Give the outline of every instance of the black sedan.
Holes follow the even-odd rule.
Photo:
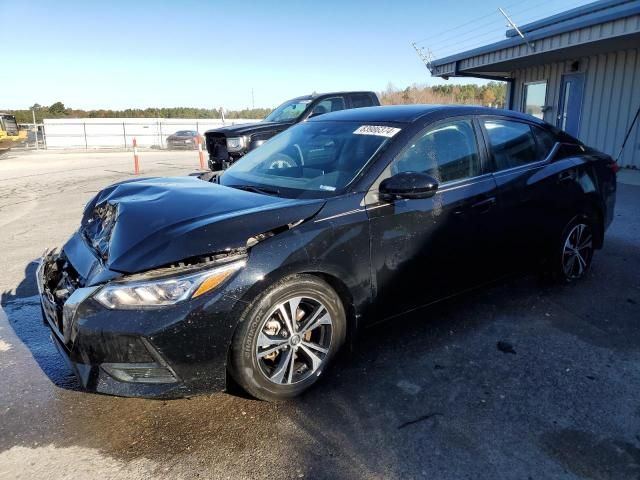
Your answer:
[[[180,130],[171,135],[167,137],[166,144],[168,149],[198,149],[198,141],[203,142],[204,138],[196,131],[190,130]]]
[[[351,334],[367,324],[414,310],[514,271],[538,268],[559,282],[574,282],[585,275],[612,219],[615,201],[617,164],[610,158],[531,116],[477,107],[396,106],[355,109],[328,114],[292,127],[244,157],[223,174],[206,181],[195,177],[134,179],[107,187],[88,203],[79,229],[60,251],[46,254],[37,273],[44,315],[56,344],[87,390],[127,396],[167,397],[223,389],[229,377],[255,397],[272,401],[294,397],[313,385]]]

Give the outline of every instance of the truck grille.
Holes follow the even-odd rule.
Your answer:
[[[224,135],[210,134],[206,134],[206,144],[207,150],[211,159],[217,160],[221,162],[228,161],[229,157],[226,145],[226,138]]]

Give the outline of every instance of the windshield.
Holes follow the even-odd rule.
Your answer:
[[[298,124],[274,137],[262,146],[250,152],[230,167],[220,178],[219,182],[224,185],[239,188],[250,189],[292,198],[302,197],[321,198],[338,194],[351,182],[376,154],[380,152],[401,129],[395,127],[364,125],[360,122],[317,121]]]
[[[271,112],[264,120],[265,121],[281,122],[294,120],[298,118],[304,111],[311,102],[310,98],[302,100],[292,100],[284,103]]]
[[[193,131],[178,131],[173,135],[180,136],[195,136],[195,132]]]

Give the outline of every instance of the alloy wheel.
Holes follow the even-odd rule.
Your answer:
[[[263,375],[271,382],[281,385],[290,385],[303,381],[323,367],[331,346],[333,330],[333,320],[326,306],[317,299],[305,296],[297,296],[278,303],[265,318],[260,327],[255,350],[256,360]]]
[[[586,272],[591,262],[593,254],[593,236],[590,228],[587,224],[581,223],[577,223],[569,232],[564,243],[562,255],[562,266],[565,277],[569,280],[574,280],[582,277]]]

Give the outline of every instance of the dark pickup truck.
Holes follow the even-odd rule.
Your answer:
[[[248,152],[262,145],[265,141],[295,124],[306,120],[311,117],[335,111],[363,107],[376,106],[380,105],[377,95],[373,92],[340,92],[308,95],[295,98],[284,103],[271,112],[266,118],[259,122],[254,123],[229,126],[210,130],[205,133],[206,146],[209,155],[208,166],[213,171],[221,170],[226,168]]]

